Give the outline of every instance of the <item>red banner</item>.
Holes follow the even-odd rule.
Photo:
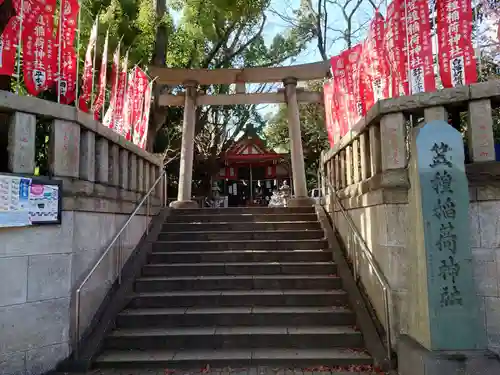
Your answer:
[[[408,59],[405,53],[406,49],[406,36],[405,11],[404,0],[395,0],[388,4],[386,21],[385,44],[385,49],[390,66],[391,76],[391,96],[395,97],[403,95],[409,95],[408,78]]]
[[[107,70],[107,65],[108,43],[108,33],[107,31],[104,46],[102,56],[100,72],[99,77],[99,87],[96,100],[93,105],[94,119],[99,121],[99,115],[105,101],[106,80]]]
[[[124,108],[125,97],[127,82],[127,73],[128,55],[127,55],[122,63],[122,67],[119,74],[116,92],[116,98],[115,105],[113,109],[113,127],[117,133],[125,137],[127,129],[125,129],[124,118]]]
[[[78,104],[80,109],[81,110],[88,113],[89,109],[87,102],[91,100],[92,93],[93,77],[93,61],[92,52],[96,53],[96,48],[98,25],[98,21],[96,20],[92,28],[86,52],[85,60],[84,69],[82,77],[82,89]]]
[[[16,66],[16,58],[17,46],[19,38],[19,19],[17,15],[11,17],[4,29],[3,33],[0,37],[0,75],[6,75],[10,76],[14,75]]]
[[[153,85],[151,82],[147,87],[144,97],[144,105],[142,117],[139,129],[140,139],[137,145],[141,148],[145,150],[147,138],[149,125],[149,121],[151,104],[152,96]]]
[[[440,76],[444,87],[447,88],[475,83],[477,79],[476,63],[474,57],[474,51],[472,41],[472,28],[473,24],[471,0],[437,0],[437,30],[439,50],[439,66]]]
[[[113,115],[116,104],[117,94],[117,85],[119,77],[120,53],[120,43],[119,43],[114,53],[113,58],[112,72],[111,85],[110,105],[104,117],[103,121],[103,125],[109,128],[114,128]]]
[[[134,89],[131,106],[130,117],[130,122],[133,129],[133,143],[138,144],[140,140],[140,129],[143,116],[145,94],[149,83],[149,79],[145,72],[141,69],[137,67],[136,71]]]
[[[132,133],[132,129],[131,118],[137,115],[133,111],[132,104],[135,99],[134,93],[135,95],[136,78],[137,66],[132,71],[128,73],[128,78],[126,84],[125,94],[123,106],[124,110],[123,117],[123,135],[127,140],[131,140]]]
[[[60,78],[59,82],[60,102],[63,104],[70,104],[75,100],[77,79],[76,75],[77,67],[77,58],[74,45],[75,33],[77,25],[77,18],[80,7],[78,0],[61,0],[61,4],[62,12],[59,20],[60,24],[60,29],[58,26],[57,37],[61,42],[60,61]],[[61,31],[62,38],[58,38]]]
[[[328,136],[330,147],[333,147],[335,142],[334,133],[335,126],[334,121],[334,110],[333,105],[334,107],[333,94],[334,94],[333,89],[333,81],[329,81],[324,84],[323,89],[324,98],[325,118],[325,125]]]
[[[374,18],[370,23],[367,37],[364,43],[362,58],[362,66],[364,96],[364,106],[365,104],[364,114],[379,100],[388,98],[390,93],[390,82],[389,78],[390,74],[389,67],[384,48],[384,17],[377,11]]]
[[[35,96],[46,90],[55,83],[57,72],[57,52],[55,46],[55,39],[53,34],[54,26],[54,14],[56,6],[56,0],[31,0],[23,2],[22,46],[23,48],[23,68],[24,80],[28,93]]]
[[[344,136],[351,128],[363,115],[363,96],[358,65],[362,51],[362,45],[358,44],[350,49],[344,51],[339,55],[331,58],[331,64],[333,75],[333,90],[334,94],[333,99],[334,104],[333,107],[337,117],[338,124],[334,132],[334,139],[337,140]]]
[[[430,32],[430,20],[428,4],[427,0],[406,0],[407,10],[407,34],[408,42],[410,73],[409,71],[411,85],[410,94],[433,91],[436,89]]]

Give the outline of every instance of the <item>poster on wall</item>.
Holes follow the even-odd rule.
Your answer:
[[[5,227],[19,227],[31,225],[30,216],[29,191],[31,180],[26,178],[4,175],[0,175],[0,228]]]
[[[51,180],[42,178],[29,178],[6,174],[0,174],[0,228],[15,227],[20,227],[43,224],[61,224],[62,198],[60,193],[62,185],[60,181]]]
[[[37,179],[33,179],[30,188],[29,196],[30,208],[30,219],[32,224],[60,224],[61,220],[61,194],[60,183],[55,181],[44,181]]]

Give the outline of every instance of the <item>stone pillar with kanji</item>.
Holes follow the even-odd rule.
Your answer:
[[[468,180],[465,172],[463,139],[459,132],[442,120],[436,120],[416,128],[412,136],[411,157],[408,169],[411,187],[408,192],[409,219],[408,238],[407,308],[408,314],[407,332],[398,341],[398,354],[401,359],[400,375],[427,374],[454,374],[461,370],[473,353],[480,353],[485,347],[485,331],[474,281],[468,212],[469,208]]]

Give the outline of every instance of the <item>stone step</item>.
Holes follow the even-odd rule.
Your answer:
[[[314,250],[327,248],[327,242],[323,239],[311,239],[307,240],[292,240],[268,241],[264,240],[222,241],[155,241],[153,244],[153,252],[178,251],[202,251],[206,250],[210,251],[217,250]]]
[[[142,276],[191,276],[238,275],[254,275],[307,274],[315,275],[322,274],[336,274],[337,270],[336,264],[331,262],[242,262],[240,263],[234,262],[228,263],[201,263],[147,264],[142,269]]]
[[[329,261],[333,258],[331,252],[327,250],[236,250],[234,251],[229,250],[225,251],[189,251],[181,252],[177,251],[167,252],[154,252],[149,255],[149,263],[192,263],[215,262],[276,262],[280,261],[285,262],[310,262]]]
[[[167,223],[210,223],[227,222],[231,223],[238,222],[288,222],[317,221],[317,217],[315,213],[295,214],[284,213],[284,214],[265,214],[260,213],[242,214],[237,214],[223,213],[219,215],[209,214],[172,215],[167,218]]]
[[[239,207],[217,208],[204,208],[182,209],[173,210],[172,214],[175,216],[180,215],[222,215],[233,214],[231,215],[240,214],[292,214],[311,213],[315,213],[315,210],[313,206],[307,207]]]
[[[168,349],[227,349],[236,348],[240,349],[279,348],[286,347],[292,349],[323,348],[341,347],[358,348],[363,347],[363,339],[361,334],[352,328],[343,326],[305,326],[301,327],[269,326],[265,327],[235,326],[231,327],[199,327],[165,328],[116,329],[105,339],[105,349],[133,350]]]
[[[237,290],[215,291],[181,291],[159,292],[137,293],[133,296],[129,307],[134,308],[153,308],[176,307],[226,307],[281,306],[346,306],[348,302],[346,293],[342,290],[319,290],[304,289],[302,290],[253,290],[247,291]]]
[[[180,368],[184,369],[203,368],[209,364],[213,368],[217,367],[224,368],[228,367],[239,368],[253,366],[286,366],[286,368],[300,368],[314,366],[334,366],[372,365],[372,358],[364,352],[339,348],[317,349],[293,349],[287,348],[275,349],[263,348],[265,349],[227,350],[156,350],[144,351],[140,350],[106,351],[97,358],[95,364],[99,368],[132,368],[143,367],[169,369]]]
[[[325,275],[243,275],[239,276],[192,276],[170,277],[144,277],[140,278],[136,281],[135,288],[136,292],[154,292],[184,290],[231,290],[274,289],[339,289],[342,287],[340,278],[333,275],[329,276]]]
[[[323,307],[314,307],[287,306],[283,307],[233,307],[225,308],[221,307],[205,308],[196,307],[180,308],[163,308],[129,309],[120,313],[117,318],[117,328],[185,327],[216,326],[293,326],[297,327],[318,324],[333,326],[342,325],[350,326],[355,325],[355,317],[352,311],[344,307],[327,306]]]
[[[159,234],[158,241],[229,241],[233,240],[238,241],[247,241],[251,240],[266,241],[295,240],[318,239],[322,239],[325,233],[321,230],[287,230],[279,231],[275,230],[267,231],[255,231],[250,224],[246,231],[225,231],[217,232],[205,231],[169,232],[163,232]]]
[[[251,227],[252,229],[257,231],[276,230],[320,230],[321,228],[320,223],[316,220],[312,221],[294,221],[272,222],[252,222],[251,224],[243,222],[217,222],[209,223],[211,222],[197,223],[170,223],[168,222],[163,225],[163,231],[168,232],[204,231],[243,231],[247,230]]]

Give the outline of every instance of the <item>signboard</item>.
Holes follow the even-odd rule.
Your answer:
[[[0,174],[0,228],[4,227],[19,227],[42,224],[61,224],[62,199],[61,192],[62,182],[43,178],[30,178],[7,174]]]

